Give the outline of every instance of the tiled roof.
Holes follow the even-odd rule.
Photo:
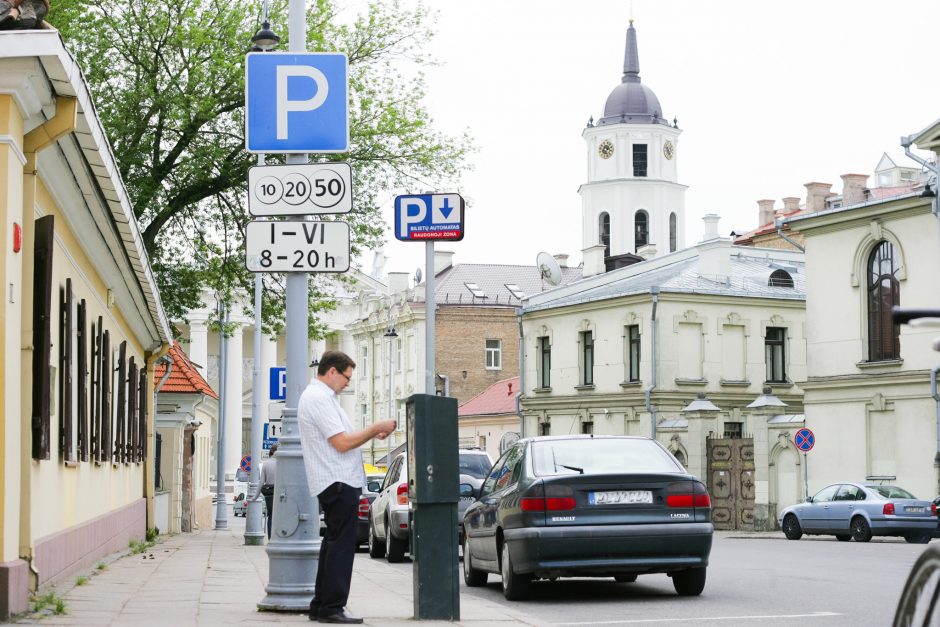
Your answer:
[[[180,393],[198,393],[205,394],[217,400],[219,398],[189,359],[178,343],[174,342],[168,353],[172,360],[172,368],[169,377],[160,390],[161,393],[169,392]],[[163,377],[166,371],[166,365],[158,363],[155,368],[155,379],[158,383]]]
[[[509,414],[516,413],[516,397],[519,391],[519,376],[500,381],[488,387],[481,393],[462,404],[458,409],[458,416]]]
[[[438,305],[457,304],[521,306],[521,300],[533,294],[548,290],[555,287],[542,280],[540,272],[535,265],[470,264],[458,264],[448,268],[436,276],[435,298]],[[563,267],[561,286],[580,279],[582,272],[580,267]]]

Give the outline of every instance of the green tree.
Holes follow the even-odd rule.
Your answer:
[[[244,57],[260,24],[261,3],[242,0],[192,0],[175,4],[151,0],[54,0],[47,21],[57,27],[83,67],[133,206],[168,316],[183,321],[187,310],[199,305],[200,291],[207,288],[230,300],[236,288],[253,295],[253,277],[243,268],[244,226],[249,219],[245,206],[247,170],[257,159],[244,151]],[[379,207],[399,190],[443,188],[456,182],[472,147],[468,136],[448,137],[435,130],[424,106],[423,45],[430,40],[432,16],[421,4],[407,10],[397,2],[373,2],[357,16],[339,12],[331,0],[308,0],[307,50],[346,52],[350,63],[350,152],[320,159],[350,161],[354,175],[353,213],[339,217],[351,224],[353,257],[379,244],[384,229]],[[264,322],[268,333],[281,329],[284,305],[284,276],[265,275]],[[328,296],[331,277],[311,274],[311,334],[318,334],[316,311],[333,306]],[[287,50],[287,0],[273,1],[270,20],[282,39],[280,49]]]

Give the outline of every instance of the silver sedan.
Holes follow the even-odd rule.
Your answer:
[[[838,483],[825,487],[805,502],[788,507],[778,514],[778,521],[786,537],[791,540],[798,540],[805,534],[834,534],[839,541],[867,542],[874,536],[900,536],[910,543],[928,543],[937,525],[936,510],[931,501],[918,499],[901,487],[866,483]]]

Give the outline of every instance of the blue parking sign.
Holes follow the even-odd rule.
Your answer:
[[[294,153],[331,153],[348,151],[349,143],[348,88],[348,60],[344,53],[311,53],[265,52],[248,54],[246,62],[246,147],[249,152]]]

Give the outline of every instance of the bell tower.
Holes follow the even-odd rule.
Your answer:
[[[590,276],[684,248],[685,206],[684,198],[687,187],[679,183],[677,170],[679,129],[675,120],[671,123],[664,118],[658,97],[640,80],[636,30],[631,19],[627,32],[622,82],[608,95],[602,118],[595,124],[592,119],[582,133],[587,149],[587,180],[579,189],[582,200],[584,275]]]

